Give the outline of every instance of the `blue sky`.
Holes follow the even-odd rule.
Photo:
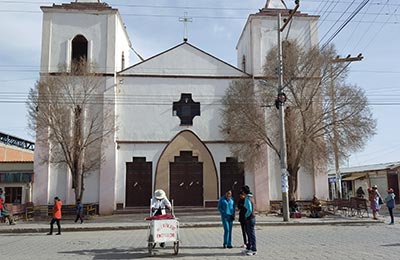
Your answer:
[[[400,161],[400,136],[398,136],[400,107],[400,89],[398,82],[400,75],[399,61],[400,19],[400,3],[395,0],[370,0],[338,34],[333,40],[338,52],[342,56],[363,54],[363,61],[351,64],[347,83],[358,85],[364,89],[369,99],[374,116],[377,120],[377,135],[370,140],[363,151],[350,156],[345,165],[353,166],[394,161]],[[143,57],[147,58],[181,43],[183,38],[183,24],[177,20],[186,12],[194,21],[188,24],[189,42],[225,61],[236,66],[236,44],[249,14],[256,12],[265,5],[265,0],[152,0],[143,1],[133,0],[109,0],[108,4],[120,10],[133,46]],[[27,129],[25,103],[28,91],[39,77],[42,16],[40,6],[50,6],[54,3],[67,3],[68,1],[21,0],[7,1],[0,0],[0,29],[2,33],[0,40],[0,108],[2,112],[0,118],[0,131],[33,141]],[[319,33],[322,45],[338,29],[365,0],[301,0],[299,11],[320,16]],[[294,7],[294,1],[285,1],[289,7]]]

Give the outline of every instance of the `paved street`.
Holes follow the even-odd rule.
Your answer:
[[[148,259],[241,259],[245,258],[264,259],[319,259],[368,259],[393,260],[400,255],[400,224],[393,226],[382,224],[360,224],[354,225],[288,226],[267,226],[257,227],[258,251],[257,256],[244,256],[240,254],[241,249],[237,247],[230,249],[221,249],[222,228],[215,227],[209,228],[181,228],[180,233],[182,242],[178,256],[173,256],[173,250],[170,245],[165,249],[157,249],[155,255]],[[144,259],[149,257],[146,247],[147,230],[131,230],[127,231],[64,232],[61,236],[47,236],[41,233],[15,234],[0,234],[0,251],[1,259],[11,259],[15,260],[32,259]],[[234,245],[239,246],[241,242],[240,227],[234,227]]]

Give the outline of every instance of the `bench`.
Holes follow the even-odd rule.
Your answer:
[[[353,216],[364,217],[365,212],[367,217],[368,217],[368,207],[367,200],[362,198],[355,197],[351,197],[353,198],[350,198],[350,215]]]
[[[309,211],[311,210],[311,204],[312,206],[311,200],[298,200],[297,202],[296,200],[297,207],[300,212]],[[281,201],[275,200],[277,201],[270,201],[270,211],[272,212],[279,213],[283,213],[281,212],[282,208],[282,201]]]
[[[29,203],[22,204],[4,203],[5,207],[7,207],[9,214],[13,216],[14,220],[20,220],[18,219],[28,220],[32,218],[34,214],[34,210],[33,203],[31,202],[27,202]],[[4,216],[1,216],[0,222],[4,224],[5,220]]]
[[[63,219],[64,217],[65,216],[71,216],[75,217],[76,215],[76,205],[70,204],[65,204],[67,205],[62,205],[61,211],[62,213]],[[97,205],[93,203],[88,203],[90,204],[84,204],[83,207],[83,215],[87,216],[92,215],[96,215],[97,213]],[[52,217],[52,211],[53,205],[48,205],[48,216]]]
[[[84,204],[84,214],[87,215],[97,215],[97,205],[93,203],[88,203],[90,204]]]
[[[364,217],[365,213],[368,217],[368,204],[366,199],[355,197],[353,197],[349,199],[351,200],[345,199],[335,199],[331,201],[326,201],[326,206],[328,211],[332,211],[334,215],[335,214],[340,211],[340,214],[350,216],[355,216]]]
[[[33,202],[28,202],[26,203],[25,204],[25,219],[26,221],[32,219],[33,219],[35,211],[35,210]]]

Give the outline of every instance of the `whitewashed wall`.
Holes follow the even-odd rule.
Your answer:
[[[277,45],[278,30],[277,23],[277,16],[250,16],[247,22],[237,45],[237,51],[238,55],[237,60],[237,66],[241,68],[243,54],[246,56],[246,67],[250,71],[246,71],[254,76],[263,76],[263,68],[266,62],[265,61],[266,56],[271,49]],[[316,29],[318,21],[318,17],[299,17],[295,16],[291,25],[290,30],[288,26],[281,35],[282,40],[286,39],[299,42],[302,47],[309,48],[318,44],[318,30]]]
[[[129,40],[124,32],[123,25],[119,20],[115,11],[108,11],[97,13],[97,15],[81,12],[82,13],[56,10],[49,11],[46,8],[43,17],[42,51],[41,68],[41,72],[58,72],[60,65],[70,64],[71,57],[72,41],[75,36],[79,34],[83,35],[88,41],[88,61],[97,65],[99,71],[105,73],[113,73],[119,69],[121,64],[121,54],[123,50],[129,63]]]
[[[170,78],[124,77],[122,85],[118,84],[117,101],[117,109],[118,121],[121,126],[118,131],[117,136],[117,140],[130,141],[168,141],[180,131],[189,128],[196,132],[201,140],[223,140],[219,130],[219,126],[221,121],[220,110],[222,107],[220,99],[224,94],[231,80],[226,79]],[[180,101],[181,93],[192,93],[192,99],[196,102],[200,102],[201,115],[194,117],[192,126],[180,126],[180,120],[178,116],[173,116],[172,106],[174,101]]]

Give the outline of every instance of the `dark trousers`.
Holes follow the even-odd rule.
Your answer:
[[[391,219],[391,223],[394,223],[394,217],[393,212],[393,208],[388,208]]]
[[[81,214],[77,214],[75,221],[75,222],[79,221],[77,220],[80,219],[80,222],[83,223],[83,216]]]
[[[50,234],[54,233],[53,232],[53,226],[55,222],[57,224],[58,232],[60,235],[61,233],[60,219],[57,219],[53,218],[50,223]]]
[[[244,244],[247,246],[248,244],[247,234],[246,227],[246,223],[247,222],[244,221],[240,222],[242,234]]]
[[[255,226],[256,218],[254,218],[250,220],[247,220],[246,225],[246,231],[248,239],[247,250],[257,251],[256,245],[256,241]]]

